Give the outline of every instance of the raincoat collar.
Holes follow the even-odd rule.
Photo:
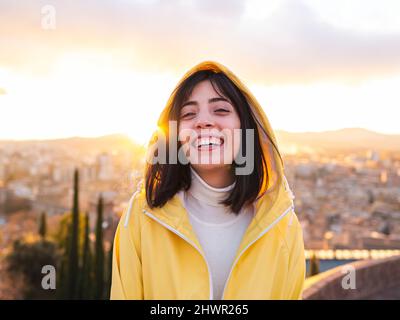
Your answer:
[[[263,233],[274,225],[283,215],[287,213],[290,208],[293,208],[293,200],[292,195],[284,179],[278,191],[278,197],[274,203],[268,203],[268,196],[261,197],[254,205],[255,211],[255,215],[247,229],[244,235],[238,251],[239,253],[250,244],[259,238]],[[151,215],[159,221],[171,228],[198,247],[202,248],[190,222],[188,213],[177,193],[173,198],[168,201],[162,208],[150,208],[144,200],[142,211]]]

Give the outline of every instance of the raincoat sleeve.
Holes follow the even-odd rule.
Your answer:
[[[292,228],[293,228],[290,236],[291,238],[289,250],[289,268],[287,286],[287,290],[285,290],[287,294],[287,299],[294,300],[298,300],[302,299],[302,295],[305,278],[306,266],[305,261],[304,244],[302,228],[294,211],[293,210],[292,223],[293,223]]]
[[[110,297],[111,300],[124,300],[126,299],[139,300],[143,299],[143,290],[142,277],[140,233],[139,216],[138,211],[139,207],[135,201],[135,195],[133,195],[129,203],[128,207],[125,211],[120,220],[115,234],[113,250],[112,277]]]

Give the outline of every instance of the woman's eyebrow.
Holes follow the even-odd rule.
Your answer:
[[[220,101],[228,102],[229,104],[229,102],[226,98],[222,97],[215,97],[210,99],[209,98],[208,103],[212,103]],[[191,105],[198,106],[198,102],[197,101],[193,101],[192,100],[185,102],[182,106],[182,108],[186,106]]]
[[[207,101],[210,103],[221,101],[227,102],[229,103],[228,99],[227,99],[223,97],[214,97],[216,98],[212,98]]]

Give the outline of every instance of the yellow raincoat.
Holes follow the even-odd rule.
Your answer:
[[[142,187],[132,196],[128,205],[122,216],[115,235],[114,244],[111,299],[213,299],[212,279],[205,255],[191,225],[186,211],[177,194],[161,208],[149,208],[146,201],[145,191]],[[276,146],[276,139],[268,120],[260,105],[245,86],[234,74],[221,64],[208,61],[199,64],[186,73],[181,82],[196,71],[210,69],[216,72],[224,72],[241,90],[245,95],[259,124],[260,139],[267,163],[268,181],[264,181],[263,188],[255,204],[256,214],[243,236],[223,291],[223,299],[301,299],[302,291],[305,278],[305,265],[304,246],[301,226],[294,211],[293,196],[284,174],[284,167],[272,145],[265,134],[267,132]],[[172,95],[158,122],[162,124],[171,106]]]

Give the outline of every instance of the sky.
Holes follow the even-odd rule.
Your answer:
[[[97,136],[115,133],[124,133],[141,143],[145,143],[156,126],[157,119],[177,81],[190,68],[203,60],[215,60],[225,65],[241,78],[254,94],[264,109],[274,129],[296,132],[333,130],[351,127],[360,127],[383,133],[400,133],[398,124],[400,100],[400,2],[395,0],[336,0],[242,0],[188,0],[152,0],[22,1],[2,0],[0,6],[0,139],[44,139],[74,136]]]

